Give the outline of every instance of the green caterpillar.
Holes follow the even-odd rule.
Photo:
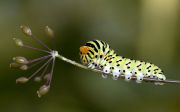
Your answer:
[[[136,81],[137,83],[141,83],[144,77],[146,77],[161,80],[166,80],[166,78],[163,74],[163,71],[157,66],[148,62],[147,62],[136,60],[129,59],[122,56],[117,55],[114,50],[110,48],[110,47],[106,42],[98,40],[95,40],[87,42],[83,47],[82,45],[80,48],[80,58],[82,63],[92,69],[96,69],[95,68],[103,71],[103,77],[106,78],[108,73],[112,73],[113,75],[113,79],[116,80],[118,79],[121,74],[124,74],[125,76],[125,80],[130,81],[132,76],[136,76],[137,80]]]

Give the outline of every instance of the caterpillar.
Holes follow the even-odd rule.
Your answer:
[[[112,73],[112,77],[115,81],[116,80],[121,76],[119,75],[124,74],[125,78],[126,82],[127,81],[131,80],[132,76],[134,76],[136,77],[136,81],[137,83],[141,83],[142,82],[144,77],[156,79],[161,80],[166,80],[166,78],[161,69],[157,66],[151,63],[138,60],[129,59],[122,56],[117,55],[113,49],[111,49],[110,44],[109,46],[106,42],[99,40],[91,40],[93,41],[89,41],[84,45],[80,47],[80,58],[81,62],[89,68],[93,69],[97,69],[102,70],[103,74],[102,75],[103,78],[107,78],[108,73]]]

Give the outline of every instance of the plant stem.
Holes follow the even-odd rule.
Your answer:
[[[58,58],[62,60],[75,66],[79,67],[83,69],[89,70],[99,73],[102,73],[100,74],[104,73],[100,70],[96,69],[91,69],[86,66],[83,65],[75,61],[69,59],[59,54],[60,55],[56,56]],[[148,78],[144,77],[143,81],[148,82],[154,82],[167,83],[180,84],[180,80],[160,80]],[[119,79],[125,79],[125,76],[124,75],[120,75]],[[134,76],[130,79],[134,80],[138,79]],[[113,75],[111,73],[108,75]]]

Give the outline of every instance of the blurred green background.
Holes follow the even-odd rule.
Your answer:
[[[122,80],[114,81],[110,78],[106,80],[102,79],[100,75],[96,73],[78,68],[67,63],[57,60],[51,90],[48,94],[40,99],[37,97],[36,92],[41,85],[32,81],[23,85],[14,84],[17,77],[24,76],[29,76],[34,70],[27,71],[13,70],[9,69],[9,64],[12,60],[12,57],[20,55],[32,58],[38,57],[43,54],[39,52],[18,48],[13,42],[12,38],[20,38],[27,43],[34,45],[36,45],[35,42],[23,35],[19,28],[21,24],[29,25],[36,36],[52,47],[54,46],[62,55],[74,60],[79,61],[79,47],[87,41],[94,39],[99,39],[107,42],[121,55],[126,57],[148,61],[160,66],[164,71],[168,79],[180,79],[180,43],[180,1],[178,0],[50,0],[0,0],[0,49],[1,53],[0,58],[0,68],[1,72],[0,77],[0,112],[121,112],[127,112],[131,111],[138,112],[180,112],[180,85],[167,84],[163,86],[157,86],[149,83],[137,84],[133,82],[128,83]],[[52,46],[52,40],[46,37],[44,33],[44,27],[47,25],[54,29],[56,37],[56,40]]]

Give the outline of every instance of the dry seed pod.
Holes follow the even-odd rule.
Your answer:
[[[35,77],[34,80],[36,82],[41,82],[42,80],[42,78],[40,77]]]
[[[40,97],[48,93],[48,92],[50,88],[49,84],[47,87],[47,85],[43,85],[43,87],[42,85],[38,91],[37,90],[38,97]]]
[[[45,32],[47,35],[48,36],[52,38],[54,37],[54,31],[48,26],[45,27]]]
[[[15,57],[13,57],[13,59],[16,63],[21,64],[28,64],[28,61],[25,57],[19,56]]]
[[[21,84],[28,82],[30,80],[28,78],[24,77],[20,77],[16,79],[16,83],[23,83]]]
[[[28,66],[27,65],[23,65],[19,68],[22,70],[27,70],[28,68]]]
[[[30,27],[23,25],[20,26],[20,27],[23,33],[28,36],[32,36],[32,33]]]
[[[44,80],[48,80],[50,77],[50,73],[47,73],[44,77],[43,76]]]
[[[10,68],[17,68],[21,66],[17,63],[13,62],[14,63],[10,63]]]
[[[24,45],[22,41],[22,40],[15,38],[12,39],[14,40],[16,45],[22,47]]]

